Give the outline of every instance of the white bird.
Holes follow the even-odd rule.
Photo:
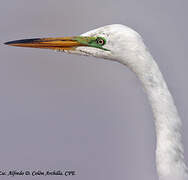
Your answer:
[[[44,48],[52,49],[81,55],[87,55],[116,61],[130,68],[136,75],[141,82],[147,94],[153,112],[155,123],[157,141],[156,150],[156,165],[158,174],[160,180],[188,180],[188,171],[184,161],[184,151],[181,139],[181,121],[179,116],[171,94],[170,93],[162,74],[160,71],[158,66],[147,49],[140,35],[135,30],[123,25],[115,24],[102,27],[85,33],[79,36],[58,38],[42,38],[18,40],[4,43],[8,45],[25,47]]]

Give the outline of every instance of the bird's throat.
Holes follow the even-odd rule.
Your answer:
[[[136,61],[142,61],[142,65],[137,67],[137,64],[131,63],[130,69],[135,72],[137,76],[140,80],[144,88],[147,95],[152,108],[153,113],[155,121],[156,133],[157,140],[156,151],[156,162],[157,170],[161,180],[166,180],[170,178],[172,180],[185,180],[187,177],[187,168],[184,162],[183,146],[181,140],[181,120],[178,114],[177,110],[170,92],[169,91],[165,81],[161,72],[160,71],[158,66],[148,51],[144,51],[146,52],[139,55],[132,57],[132,61],[135,57]]]

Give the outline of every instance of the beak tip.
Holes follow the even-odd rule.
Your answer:
[[[5,42],[4,45],[8,45],[12,43],[9,42]]]
[[[9,42],[5,42],[4,45],[10,45],[10,46],[16,43],[14,42],[16,41],[7,41]]]
[[[35,38],[33,39],[27,39],[17,40],[6,42],[3,44],[8,45],[20,44],[29,43],[33,43],[38,41],[39,40],[41,39],[39,38]]]

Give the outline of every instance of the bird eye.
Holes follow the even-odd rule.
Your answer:
[[[104,45],[105,43],[105,41],[101,38],[97,38],[96,40],[99,45]]]

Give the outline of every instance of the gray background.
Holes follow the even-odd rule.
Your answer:
[[[138,179],[147,180],[156,180],[157,176],[155,168],[155,136],[153,118],[149,104],[141,86],[133,73],[121,64],[100,59],[57,53],[47,50],[9,47],[2,44],[3,42],[23,38],[68,36],[77,35],[92,29],[109,24],[118,23],[127,25],[137,30],[143,37],[152,54],[159,65],[167,81],[174,98],[183,122],[183,141],[185,145],[185,157],[188,162],[188,133],[186,129],[188,125],[188,100],[187,70],[188,64],[187,37],[188,27],[187,15],[188,1],[184,0],[118,0],[69,0],[65,1],[55,0],[37,0],[33,1],[19,0],[1,0],[0,9],[0,118],[0,170],[20,169],[24,170],[67,169],[76,170],[78,175],[71,177],[34,177],[38,180],[49,179],[102,180],[107,179],[109,180],[120,179],[134,180]],[[30,177],[17,177],[13,179],[34,179]],[[0,177],[2,179],[11,179],[8,177]]]

